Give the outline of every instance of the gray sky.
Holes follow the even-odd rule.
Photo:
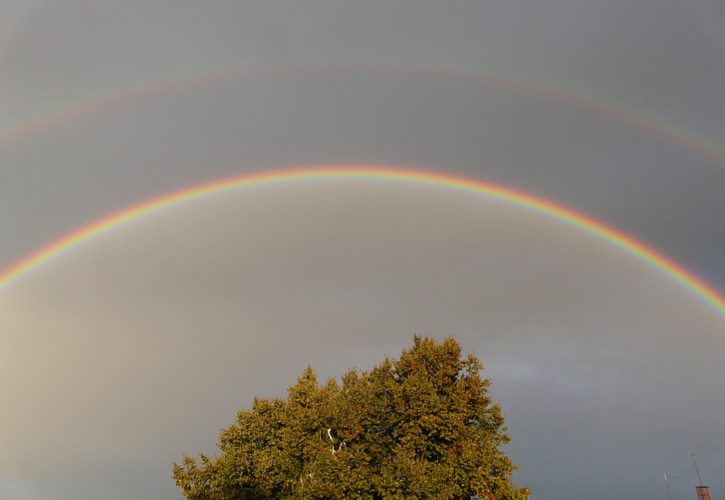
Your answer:
[[[694,481],[689,455],[697,452],[705,480],[718,492],[724,492],[725,446],[722,435],[725,321],[683,289],[607,245],[540,216],[467,195],[404,185],[340,182],[256,188],[178,208],[118,230],[72,252],[0,295],[1,361],[0,496],[12,498],[176,498],[178,494],[169,477],[170,463],[186,451],[213,450],[216,434],[253,395],[279,395],[308,361],[329,376],[397,354],[415,332],[441,337],[453,333],[486,364],[514,436],[509,452],[522,467],[516,478],[542,499],[570,497],[651,498],[665,494],[661,473],[667,471],[677,496],[691,495]],[[336,163],[404,165],[496,181],[560,201],[639,237],[725,289],[725,164],[627,123],[526,89],[555,88],[616,105],[715,144],[724,137],[725,7],[712,0],[433,2],[373,2],[1,2],[0,15],[0,268],[85,222],[144,199],[202,181],[275,167]],[[9,141],[18,124],[72,103],[160,82],[197,81],[206,74],[235,71],[240,75],[193,84],[167,84],[163,89],[92,109]],[[492,84],[490,75],[526,82],[528,87]],[[487,81],[460,77],[445,68],[490,76]]]

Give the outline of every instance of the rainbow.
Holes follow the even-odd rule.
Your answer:
[[[263,172],[219,180],[193,186],[128,207],[90,223],[37,250],[0,273],[0,292],[5,291],[19,280],[76,247],[116,228],[150,214],[217,194],[254,186],[315,180],[347,179],[356,180],[368,179],[405,182],[423,185],[429,185],[482,195],[488,198],[531,210],[572,226],[610,244],[655,269],[694,294],[725,318],[725,297],[720,292],[680,264],[629,235],[589,216],[547,199],[500,185],[447,174],[397,167],[373,166],[320,166]]]
[[[547,101],[570,106],[642,131],[650,136],[685,149],[706,160],[721,167],[725,166],[725,145],[712,138],[700,137],[684,129],[667,123],[661,119],[630,110],[623,104],[578,92],[562,89],[536,82],[525,81],[453,67],[377,62],[325,62],[307,62],[257,66],[216,70],[188,77],[156,81],[130,89],[113,91],[75,102],[64,103],[35,116],[30,117],[0,130],[0,146],[12,144],[36,133],[90,114],[122,105],[126,103],[179,90],[192,89],[239,79],[246,81],[257,78],[282,77],[306,72],[327,71],[370,73],[374,72],[447,79],[464,82],[475,85],[486,85],[505,90],[518,92]]]

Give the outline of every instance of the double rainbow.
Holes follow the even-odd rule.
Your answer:
[[[446,174],[396,167],[370,166],[331,166],[279,170],[230,178],[197,185],[149,200],[118,211],[80,228],[41,248],[0,273],[0,292],[4,291],[19,280],[70,250],[107,232],[145,216],[162,210],[217,194],[261,185],[296,182],[307,180],[349,179],[356,180],[372,179],[430,185],[483,195],[488,198],[531,210],[575,227],[633,256],[687,289],[725,317],[725,297],[718,290],[672,259],[623,232],[580,212],[575,211],[559,203],[500,185]]]

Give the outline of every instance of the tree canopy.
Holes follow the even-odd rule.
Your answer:
[[[459,498],[528,499],[528,489],[515,487],[512,482],[513,463],[500,447],[509,440],[499,405],[492,402],[488,392],[490,380],[481,377],[482,363],[473,355],[462,358],[460,345],[452,337],[441,342],[415,336],[412,347],[403,350],[399,359],[386,359],[368,371],[348,370],[339,384],[334,378],[319,386],[314,370],[309,366],[289,389],[286,399],[255,399],[250,409],[240,411],[235,422],[220,434],[219,446],[221,453],[214,459],[202,453],[197,460],[185,455],[182,463],[173,465],[173,477],[185,496],[191,500],[257,498]]]

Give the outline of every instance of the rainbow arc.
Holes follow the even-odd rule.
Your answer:
[[[375,166],[320,166],[272,171],[229,178],[197,185],[158,197],[123,209],[88,224],[54,241],[32,253],[0,273],[0,292],[7,290],[16,282],[69,251],[122,225],[159,211],[221,193],[262,185],[297,182],[307,180],[319,180],[346,179],[358,180],[371,179],[429,185],[482,195],[492,199],[531,210],[577,228],[625,252],[666,276],[692,293],[725,317],[725,297],[717,289],[676,261],[622,231],[575,210],[553,201],[501,185],[447,174],[397,167]]]

